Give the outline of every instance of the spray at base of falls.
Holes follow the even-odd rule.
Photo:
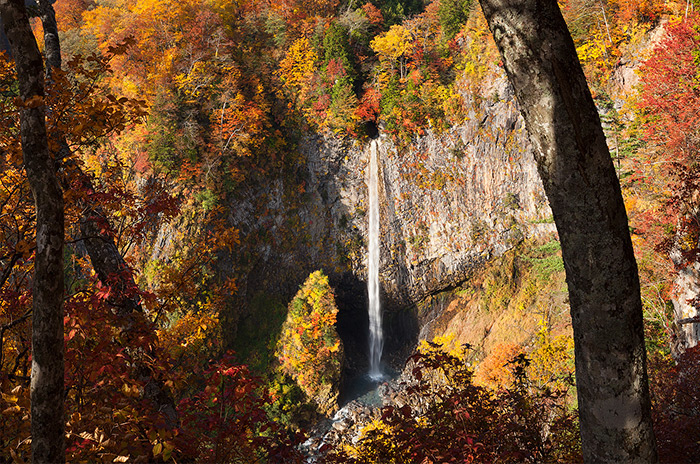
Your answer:
[[[369,299],[369,332],[370,364],[369,377],[374,380],[381,380],[384,376],[380,364],[384,342],[383,338],[381,304],[379,297],[379,262],[380,258],[379,229],[379,209],[378,174],[378,140],[372,140],[370,144],[369,185],[369,192],[368,265],[368,278],[367,282]]]

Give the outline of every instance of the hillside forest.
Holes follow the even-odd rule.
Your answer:
[[[443,237],[455,251],[480,245],[478,257],[459,279],[443,282],[392,305],[390,277],[380,271],[389,321],[403,328],[389,330],[385,360],[390,375],[371,388],[379,399],[361,401],[351,388],[366,370],[366,326],[349,321],[353,305],[365,308],[366,238],[354,222],[368,221],[361,206],[334,221],[345,235],[324,231],[309,205],[316,199],[311,141],[335,147],[332,156],[343,162],[377,138],[392,151],[406,184],[428,196],[465,183],[459,176],[431,168],[422,141],[453,136],[455,128],[470,124],[495,149],[527,152],[513,136],[495,132],[482,108],[518,108],[499,52],[479,3],[473,0],[69,0],[28,2],[0,0],[0,11],[8,41],[0,61],[0,463],[49,462],[58,455],[67,462],[280,463],[583,463],[573,335],[562,246],[543,193],[535,218],[517,214],[526,200],[510,193],[497,198],[507,238],[494,243],[487,222],[474,219],[461,244]],[[695,0],[559,0],[558,5],[569,29],[603,128],[626,208],[640,283],[651,417],[659,463],[691,463],[700,457],[700,318],[700,112],[700,4]],[[398,245],[415,267],[434,246],[433,224],[419,219],[410,238]],[[465,142],[451,144],[445,163],[458,165],[474,155]],[[325,250],[312,265],[284,257],[315,246]],[[55,380],[43,396],[33,391],[41,376]],[[356,177],[364,188],[364,171],[328,175]],[[11,53],[20,43],[42,54]],[[400,210],[407,194],[381,210]],[[441,212],[427,211],[435,224],[446,220]],[[527,135],[524,125],[513,122],[512,132]]]

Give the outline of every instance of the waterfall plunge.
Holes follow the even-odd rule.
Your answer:
[[[379,205],[378,182],[378,163],[377,159],[378,141],[372,140],[370,146],[369,181],[369,216],[368,259],[368,278],[367,282],[369,299],[369,328],[370,368],[369,375],[372,380],[380,380],[384,377],[380,364],[383,347],[383,338],[381,306],[379,296],[379,262],[380,258],[379,237]]]

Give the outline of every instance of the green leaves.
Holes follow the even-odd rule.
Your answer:
[[[337,391],[343,357],[343,351],[341,341],[335,329],[336,316],[338,312],[333,293],[329,285],[327,276],[321,271],[315,271],[308,277],[290,304],[287,319],[282,328],[282,333],[277,346],[277,355],[282,371],[293,377],[305,393],[316,402],[324,413],[336,407]],[[328,397],[329,386],[331,393]]]

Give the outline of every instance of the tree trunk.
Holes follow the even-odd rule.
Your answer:
[[[50,0],[39,0],[40,16],[44,33],[44,46],[46,58],[46,74],[48,78],[51,74],[52,68],[61,69],[61,57],[59,36],[54,9]]]
[[[575,345],[575,360],[583,454],[585,462],[636,463],[657,461],[651,421],[639,280],[621,192],[597,112],[576,54],[575,47],[555,0],[479,0],[501,55],[536,151],[536,161],[551,207],[561,242],[569,294]]]
[[[16,64],[16,70],[20,86],[20,97],[26,105],[20,108],[21,128],[21,141],[25,168],[35,201],[37,246],[33,284],[31,404],[32,461],[36,463],[65,463],[64,426],[64,345],[62,304],[63,300],[63,256],[64,222],[63,195],[57,178],[55,164],[49,153],[45,119],[43,62],[29,23],[23,0],[0,0],[0,12]]]
[[[131,331],[133,323],[129,313],[143,313],[143,309],[133,273],[120,253],[113,236],[109,233],[111,226],[101,206],[82,203],[79,205],[84,213],[80,220],[80,228],[82,239],[94,269],[101,283],[113,290],[108,302],[118,314],[124,316],[122,330]],[[146,384],[142,395],[153,402],[157,408],[166,418],[166,424],[170,427],[175,427],[177,423],[177,414],[174,402],[161,380],[155,379],[146,364],[137,361],[138,378]],[[44,37],[47,73],[50,77],[50,69],[55,68],[60,69],[62,61],[58,31],[54,9],[50,0],[39,0]],[[53,155],[64,161],[66,166],[75,173],[85,190],[92,192],[94,188],[91,180],[74,161],[64,133],[53,134],[59,151]]]

